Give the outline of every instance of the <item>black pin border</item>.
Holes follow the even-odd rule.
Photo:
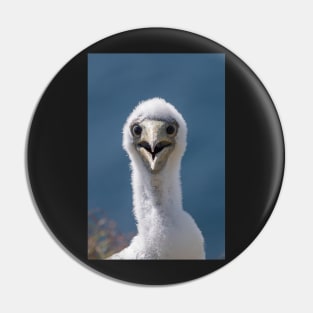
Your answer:
[[[212,272],[228,263],[246,249],[263,228],[271,213],[277,200],[282,182],[285,160],[282,128],[272,100],[263,85],[247,65],[227,49],[208,39],[192,33],[173,29],[157,28],[149,28],[123,32],[95,43],[77,55],[61,69],[44,92],[34,115],[29,133],[27,155],[28,177],[34,199],[45,222],[55,237],[77,258],[92,268],[106,275],[128,282],[156,285],[178,283],[197,278]],[[226,58],[226,114],[225,119],[226,131],[226,183],[226,255],[225,260],[198,260],[193,261],[179,260],[171,261],[91,260],[87,260],[87,65],[87,53],[224,53]],[[50,260],[42,260],[51,268]]]

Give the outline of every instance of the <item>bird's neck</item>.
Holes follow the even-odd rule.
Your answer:
[[[168,162],[164,168],[159,172],[155,174],[150,173],[144,166],[132,166],[132,178],[134,211],[139,233],[149,232],[149,228],[158,227],[170,220],[174,220],[177,213],[182,210],[182,196],[180,178],[180,162]]]

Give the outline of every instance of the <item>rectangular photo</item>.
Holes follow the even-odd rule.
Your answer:
[[[225,259],[225,54],[209,53],[100,53],[88,55],[88,260],[218,260]]]

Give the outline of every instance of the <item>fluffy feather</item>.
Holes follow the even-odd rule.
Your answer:
[[[182,197],[180,177],[180,169],[181,159],[186,148],[187,125],[184,119],[174,106],[159,98],[154,98],[142,102],[135,108],[128,118],[123,129],[123,147],[129,155],[132,174],[133,206],[133,210],[137,225],[138,233],[132,240],[129,246],[120,252],[112,256],[111,259],[205,259],[204,244],[203,236],[192,217],[182,208]],[[163,170],[153,175],[144,164],[134,145],[133,135],[130,129],[132,123],[144,121],[145,119],[152,120],[176,121],[179,126],[175,139],[175,147],[169,156]]]

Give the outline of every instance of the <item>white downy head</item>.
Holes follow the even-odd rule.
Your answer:
[[[158,173],[163,170],[170,161],[178,166],[186,148],[187,127],[185,121],[180,113],[176,110],[174,106],[168,103],[164,99],[158,98],[153,98],[142,102],[135,108],[128,118],[123,129],[123,147],[127,152],[132,162],[140,168],[144,166],[146,170],[152,174]]]

